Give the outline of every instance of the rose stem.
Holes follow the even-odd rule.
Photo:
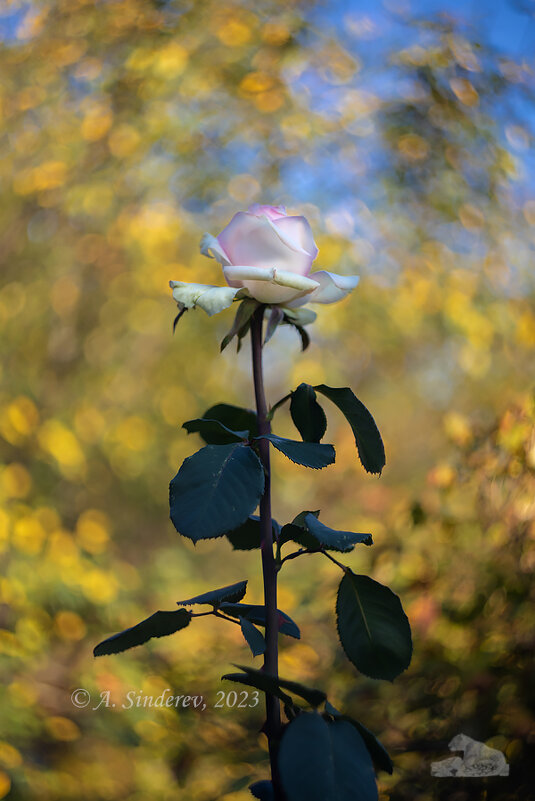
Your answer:
[[[278,676],[278,623],[277,600],[277,571],[273,551],[273,540],[271,510],[269,441],[261,438],[258,442],[260,458],[265,471],[265,483],[264,492],[260,502],[260,525],[262,564],[264,587],[265,621],[265,634],[266,648],[264,656],[264,671],[274,676]],[[270,422],[267,418],[268,411],[264,389],[262,361],[262,347],[264,306],[259,306],[252,316],[251,331],[253,371],[254,385],[259,435],[269,434],[271,430]],[[278,779],[277,756],[281,725],[279,699],[266,692],[266,733],[268,740],[273,787],[276,801],[282,797]]]

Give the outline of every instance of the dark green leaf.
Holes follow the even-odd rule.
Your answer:
[[[227,680],[253,687],[263,692],[267,692],[279,698],[285,704],[293,706],[293,702],[292,698],[281,690],[275,677],[258,670],[255,674],[243,673],[229,673],[222,676],[221,680]]]
[[[231,443],[241,441],[248,439],[249,434],[248,430],[237,431],[233,431],[218,420],[201,418],[198,418],[184,423],[182,427],[186,429],[188,433],[199,433],[204,440],[218,445]]]
[[[240,617],[240,624],[243,635],[251,650],[253,657],[265,653],[266,645],[264,637],[258,629],[246,618]]]
[[[354,434],[360,460],[366,471],[375,474],[380,474],[385,464],[385,452],[380,433],[372,416],[368,410],[354,394],[350,388],[332,388],[323,384],[313,387],[330,399],[340,410],[348,421]]]
[[[274,404],[270,409],[267,415],[268,421],[271,421],[276,411],[289,400],[291,399],[293,393],[289,393]]]
[[[338,631],[341,643],[347,656],[359,671],[372,678],[392,680],[407,668],[410,663],[412,652],[411,632],[409,622],[402,608],[400,600],[389,588],[364,575],[357,575],[348,569],[339,586],[336,606]]]
[[[260,525],[260,518],[255,515],[251,515],[244,523],[233,531],[225,533],[234,550],[249,550],[259,548],[261,544]],[[276,520],[272,519],[273,533],[273,539],[276,540],[280,531],[280,527]]]
[[[292,461],[297,464],[316,469],[320,469],[334,463],[335,461],[335,451],[332,445],[323,444],[308,442],[301,442],[284,438],[271,434],[263,436],[272,443],[274,447],[280,451]]]
[[[193,605],[198,604],[208,604],[217,607],[223,602],[238,602],[245,596],[247,585],[247,579],[225,587],[207,592],[189,599],[177,602],[179,606]]]
[[[237,353],[239,353],[241,349],[243,339],[246,337],[250,330],[251,324],[251,319],[249,319],[246,324],[242,327],[238,333],[237,349]]]
[[[378,794],[373,764],[365,744],[355,727],[345,721],[337,720],[328,724],[328,728],[331,741],[331,751],[333,758],[336,790],[335,797],[338,801],[377,801]]]
[[[260,625],[265,626],[265,607],[262,605],[254,605],[235,603],[236,604],[224,603],[220,605],[220,610],[232,617],[245,617],[253,623]],[[300,640],[300,633],[299,629],[293,620],[285,613],[277,609],[279,617],[279,632]]]
[[[306,515],[311,514],[318,518],[320,510],[314,511],[304,511],[298,514],[291,523],[283,526],[279,538],[279,544],[281,545],[289,541],[293,541],[307,548],[313,548],[317,547],[317,540],[308,531],[305,521]]]
[[[283,311],[276,305],[271,308],[271,311],[268,320],[264,342],[263,344],[266,345],[270,340],[274,334],[278,326],[281,322],[284,316]]]
[[[348,716],[341,713],[326,700],[325,707],[326,712],[337,719],[346,721],[355,727],[361,736],[376,767],[385,771],[391,775],[393,772],[393,763],[385,748],[375,735],[360,722]]]
[[[222,341],[221,346],[221,350],[222,352],[236,335],[240,335],[249,325],[251,316],[259,305],[257,301],[251,298],[246,298],[239,304],[232,327]]]
[[[316,712],[303,712],[291,721],[286,728],[282,737],[278,757],[278,765],[282,784],[288,801],[338,801],[335,784],[334,763],[331,751],[331,739],[327,722]]]
[[[218,537],[242,524],[258,505],[264,489],[264,472],[260,460],[251,448],[241,443],[225,445],[208,445],[185,460],[177,474],[170,483],[170,517],[178,532],[196,542],[201,539]]]
[[[254,783],[249,786],[249,789],[254,798],[258,799],[260,801],[275,801],[273,786],[271,781],[267,780],[263,780]]]
[[[334,530],[326,526],[318,520],[319,511],[310,512],[305,511],[297,515],[293,522],[282,527],[279,539],[281,545],[291,540],[308,549],[316,549],[320,548],[342,552],[352,551],[356,543],[372,544],[372,538],[370,534],[364,534]]]
[[[94,649],[94,656],[98,656],[119,653],[131,648],[142,644],[154,637],[160,637],[172,634],[188,626],[192,616],[187,610],[181,609],[174,611],[158,611],[148,618],[136,625],[112,636],[97,645]]]
[[[367,545],[372,545],[372,538],[370,534],[356,533],[332,529],[320,522],[314,514],[309,513],[305,519],[305,523],[309,531],[317,540],[321,546],[328,550],[333,550],[343,552],[348,552],[353,550],[356,543],[363,543]]]
[[[211,407],[202,415],[202,419],[216,420],[232,431],[237,431],[248,430],[252,438],[258,434],[257,419],[256,413],[252,410],[247,409],[228,404],[221,403]],[[199,432],[204,440],[207,444],[221,444],[220,439],[213,440],[208,432],[206,434]]]
[[[300,684],[300,683],[278,677],[277,678],[270,676],[263,671],[243,665],[235,664],[234,666],[240,668],[248,675],[257,676],[255,675],[267,676],[275,682],[277,686],[299,696],[312,706],[316,707],[325,702],[327,697],[323,691]]]
[[[307,529],[306,519],[308,515],[312,515],[317,519],[319,518],[320,510],[310,511],[306,510],[301,512],[293,519],[292,524],[300,527],[304,529]]]
[[[316,399],[316,394],[313,387],[305,383],[301,383],[292,394],[290,406],[291,417],[303,440],[309,442],[319,443],[324,435],[326,430],[327,422],[325,413],[319,404]]]
[[[289,723],[284,732],[280,746],[278,762],[282,784],[288,801],[377,801],[378,796],[372,762],[363,741],[354,727],[344,721],[326,722],[319,714],[306,712],[300,714]]]
[[[279,543],[281,546],[287,542],[292,541],[300,545],[304,548],[311,549],[313,550],[319,548],[319,542],[308,530],[292,523],[283,525],[279,539]]]

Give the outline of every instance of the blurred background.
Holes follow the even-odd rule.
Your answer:
[[[179,427],[217,401],[253,405],[248,346],[219,353],[219,343],[232,323],[232,309],[212,319],[200,311],[185,314],[174,335],[169,279],[222,284],[219,266],[197,252],[202,232],[218,233],[236,212],[254,202],[284,205],[310,220],[320,252],[316,267],[361,275],[361,284],[347,301],[320,311],[304,355],[295,331],[281,328],[266,349],[266,381],[271,404],[303,381],[351,387],[374,414],[385,441],[388,465],[380,479],[366,475],[357,461],[351,430],[331,405],[326,441],[336,445],[337,465],[318,474],[274,456],[274,516],[283,524],[303,509],[321,509],[324,523],[374,534],[375,547],[355,549],[346,562],[399,592],[413,627],[415,655],[410,669],[390,685],[359,676],[338,645],[333,611],[340,571],[320,557],[289,561],[281,573],[280,605],[301,627],[302,642],[285,638],[281,645],[281,674],[326,689],[332,702],[376,732],[395,758],[394,775],[380,774],[381,801],[532,798],[534,779],[533,570],[535,566],[535,460],[533,370],[535,366],[534,3],[527,0],[460,3],[435,0],[331,3],[209,0],[6,0],[0,8],[0,343],[0,549],[3,567],[0,582],[0,799],[246,801],[248,782],[268,776],[262,709],[214,709],[222,675],[233,662],[253,663],[237,627],[207,617],[176,635],[114,657],[92,658],[92,647],[104,637],[196,593],[249,577],[248,602],[262,602],[259,553],[233,552],[225,539],[192,544],[178,536],[168,518],[168,484],[184,458],[201,445]],[[448,757],[447,742],[461,732],[504,751],[512,767],[509,779],[438,779],[430,776],[430,761]],[[207,711],[120,707],[128,691],[156,696],[165,689],[206,696]],[[77,687],[88,688],[96,703],[78,711],[69,698]],[[276,416],[276,432],[296,437],[285,409]],[[91,709],[107,690],[116,707]]]

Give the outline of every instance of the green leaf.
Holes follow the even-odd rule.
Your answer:
[[[177,602],[179,606],[202,604],[207,604],[211,605],[215,608],[219,607],[222,602],[238,602],[245,596],[247,585],[247,579],[225,587],[207,592],[189,599]]]
[[[282,737],[278,757],[278,764],[282,784],[288,801],[377,801],[378,797],[372,762],[365,746],[356,729],[344,721],[327,722],[315,712],[302,712],[288,724]]]
[[[270,340],[274,334],[278,326],[281,322],[283,318],[283,313],[279,306],[274,305],[271,310],[268,320],[264,342],[263,344],[266,345]]]
[[[119,653],[131,648],[142,644],[154,637],[168,636],[188,626],[191,620],[191,615],[189,611],[181,609],[174,611],[158,611],[138,624],[114,635],[98,644],[93,651],[95,657],[105,655]]]
[[[212,419],[198,418],[184,423],[182,427],[187,430],[188,434],[193,433],[199,433],[204,440],[218,445],[231,443],[248,439],[249,434],[248,430],[234,431],[230,429],[218,420]]]
[[[305,518],[305,523],[309,532],[315,537],[321,546],[328,550],[333,550],[341,552],[348,552],[353,550],[355,544],[360,543],[371,545],[373,541],[370,534],[336,530],[332,529],[320,522],[315,515],[309,513]]]
[[[305,548],[313,550],[320,547],[318,541],[308,530],[291,523],[283,526],[279,540],[280,547],[291,540]]]
[[[263,692],[267,692],[279,698],[285,704],[293,706],[293,701],[291,697],[282,691],[274,677],[259,670],[256,674],[242,673],[229,673],[222,676],[220,680],[227,680],[253,687]]]
[[[305,522],[305,518],[310,514],[317,518],[319,515],[319,510],[315,511],[304,511],[298,514],[291,523],[283,526],[279,538],[279,544],[282,545],[289,541],[293,541],[307,548],[318,548],[318,540],[310,534]]]
[[[247,409],[228,404],[221,403],[213,406],[206,410],[201,419],[216,420],[230,430],[240,432],[243,430],[247,430],[252,438],[258,434],[257,414],[252,410]],[[219,436],[219,432],[215,432],[216,439],[211,436],[210,432],[199,432],[201,436],[207,444],[221,444]]]
[[[342,646],[347,656],[359,671],[372,678],[392,680],[407,668],[411,661],[412,649],[411,632],[409,622],[402,608],[400,600],[389,588],[364,575],[357,575],[348,569],[341,581],[338,592],[336,607],[338,632]]]
[[[319,518],[320,510],[310,511],[306,510],[301,512],[293,519],[292,524],[300,527],[307,530],[306,518],[307,520],[308,515],[312,515],[317,519]]]
[[[372,416],[368,410],[354,394],[350,388],[332,388],[323,384],[313,387],[330,399],[340,410],[344,415],[352,428],[360,460],[365,470],[370,473],[377,474],[381,473],[386,461],[384,447],[379,430]]]
[[[376,767],[385,771],[392,775],[394,766],[388,753],[382,744],[374,734],[361,723],[347,715],[342,714],[327,700],[325,706],[326,712],[337,719],[346,721],[355,727],[361,736]]]
[[[260,625],[265,626],[265,607],[262,605],[253,605],[237,603],[232,604],[226,602],[221,604],[220,611],[225,613],[232,617],[245,617],[253,623]],[[293,620],[285,613],[277,609],[279,617],[279,632],[300,640],[300,633],[299,629]]]
[[[239,304],[233,324],[230,330],[221,342],[220,348],[222,352],[236,335],[245,334],[249,324],[251,316],[259,305],[258,301],[251,298],[246,298]]]
[[[249,789],[253,797],[261,801],[275,801],[273,786],[272,782],[268,780],[261,780],[250,785],[248,789]]]
[[[280,546],[291,540],[308,549],[317,549],[332,550],[340,552],[349,552],[353,550],[355,544],[360,543],[371,545],[373,541],[371,535],[331,529],[318,520],[319,511],[304,511],[297,516],[292,523],[283,526],[279,539]]]
[[[317,689],[308,687],[297,682],[279,677],[275,677],[265,673],[263,670],[258,670],[245,665],[234,664],[234,666],[239,668],[244,671],[247,675],[264,677],[267,676],[279,687],[301,697],[312,706],[316,707],[325,702],[327,698],[326,694],[322,691]]]
[[[273,445],[277,449],[295,463],[301,465],[315,469],[320,469],[334,463],[335,461],[335,451],[332,445],[323,444],[308,442],[301,442],[284,438],[272,434],[268,434],[261,437],[256,437],[256,439],[264,438],[269,440]]]
[[[267,415],[267,421],[271,421],[276,411],[289,400],[291,399],[293,393],[289,393],[274,404],[270,409]]]
[[[288,801],[338,801],[335,791],[334,769],[328,723],[316,712],[303,712],[291,721],[285,729],[281,740],[278,757],[278,766],[282,784]]]
[[[265,653],[266,645],[264,637],[260,631],[246,618],[240,617],[239,619],[242,633],[251,650],[253,657]]]
[[[170,484],[170,517],[178,532],[190,538],[195,544],[198,540],[217,537],[241,525],[258,505],[264,489],[264,471],[258,456],[251,448],[241,443],[224,445],[208,445],[192,456],[186,459]]]
[[[333,757],[336,789],[335,798],[339,801],[377,801],[378,793],[373,764],[363,739],[352,725],[345,721],[335,721],[327,724],[331,741],[331,750]]]
[[[305,383],[301,383],[292,394],[291,398],[290,409],[291,417],[303,440],[309,442],[319,443],[324,435],[326,430],[327,422],[325,412],[316,400],[316,394],[313,387]]]
[[[255,515],[251,515],[244,523],[233,531],[229,532],[225,535],[231,544],[234,550],[249,550],[261,547],[260,518]],[[273,540],[276,541],[279,535],[280,530],[280,526],[276,520],[272,518]]]

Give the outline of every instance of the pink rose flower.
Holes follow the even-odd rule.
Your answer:
[[[201,242],[201,253],[220,262],[228,287],[222,287],[174,281],[170,282],[174,298],[181,308],[202,307],[210,316],[228,307],[236,300],[249,296],[262,303],[284,306],[287,315],[310,323],[316,315],[311,310],[290,311],[308,303],[332,303],[342,299],[358,285],[359,276],[343,276],[322,270],[310,272],[318,252],[309,223],[303,216],[288,216],[284,207],[254,204],[245,212],[238,212],[217,237],[205,232]]]
[[[206,233],[201,243],[201,250],[205,255],[212,256],[222,265],[225,278],[229,286],[236,288],[245,288],[251,296],[260,302],[294,307],[309,303],[332,303],[345,297],[358,284],[359,276],[341,276],[325,271],[310,272],[318,252],[309,223],[304,216],[288,216],[284,207],[254,204],[245,212],[238,212],[216,238]]]

